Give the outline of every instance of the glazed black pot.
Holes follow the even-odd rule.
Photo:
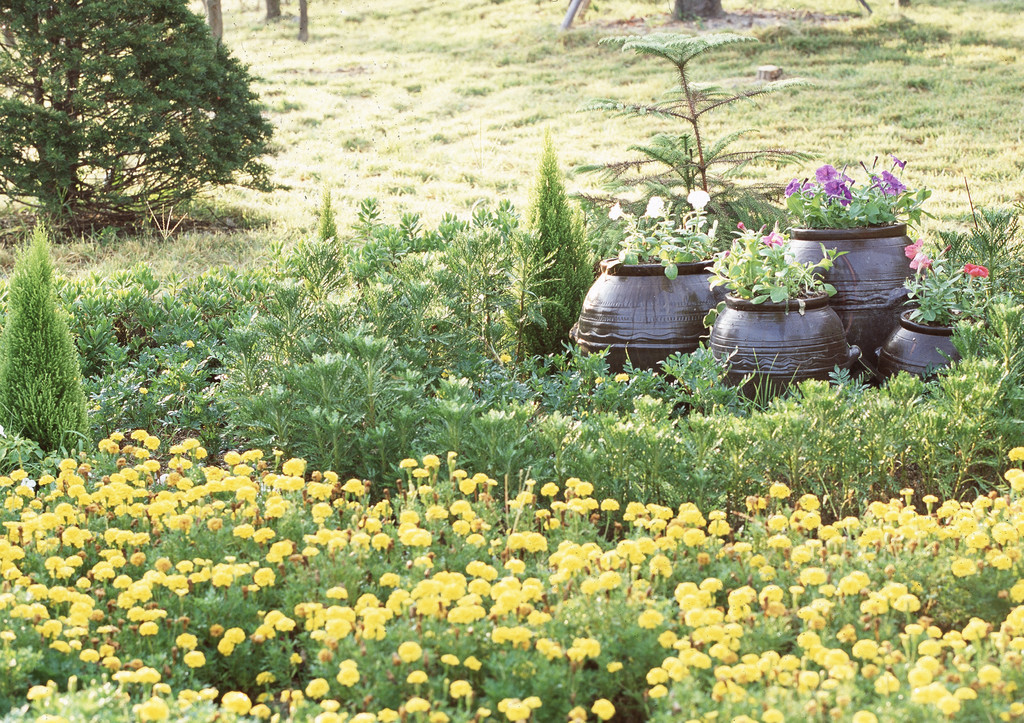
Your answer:
[[[709,347],[718,361],[729,366],[726,380],[735,385],[743,383],[743,392],[749,396],[778,395],[791,384],[808,379],[827,380],[836,366],[847,370],[860,358],[861,352],[857,346],[847,344],[839,317],[829,305],[829,297],[823,294],[806,300],[802,314],[796,299],[778,303],[767,302],[758,304],[730,295],[725,298],[726,308],[719,315],[711,331]]]
[[[946,326],[932,326],[911,321],[907,317],[910,312],[906,311],[900,316],[898,328],[893,332],[878,353],[878,372],[884,377],[891,376],[902,370],[924,378],[936,369],[945,367],[961,358],[952,341],[953,328]]]
[[[719,303],[716,295],[709,289],[710,261],[678,264],[678,277],[668,280],[661,264],[625,265],[615,258],[601,261],[601,274],[586,295],[578,322],[570,332],[571,339],[587,354],[609,349],[608,364],[613,373],[620,372],[627,359],[637,368],[657,369],[660,362],[675,352],[687,353],[696,350],[700,339],[708,331],[702,322],[708,311]]]
[[[873,367],[877,361],[875,352],[897,326],[907,293],[904,285],[912,274],[904,248],[910,244],[905,223],[896,225],[842,229],[790,229],[791,245],[797,259],[803,262],[818,262],[822,260],[821,246],[845,252],[836,259],[832,268],[823,277],[836,288],[836,293],[829,301],[841,320],[848,343],[861,347],[866,362]]]

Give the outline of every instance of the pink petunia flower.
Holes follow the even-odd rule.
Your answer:
[[[917,242],[905,247],[905,254],[908,259],[914,259],[922,251],[924,240],[918,238]]]
[[[909,264],[910,268],[914,270],[921,271],[931,268],[933,261],[926,253],[921,252],[916,254]]]
[[[985,266],[972,264],[969,263],[964,266],[963,272],[974,278],[989,278],[989,271]]]

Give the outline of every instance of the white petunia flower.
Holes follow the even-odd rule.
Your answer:
[[[660,196],[652,196],[648,202],[645,214],[645,217],[663,217],[665,214],[665,202]]]
[[[710,196],[705,190],[697,189],[690,192],[687,197],[688,203],[695,209],[699,210],[704,208],[710,201]]]

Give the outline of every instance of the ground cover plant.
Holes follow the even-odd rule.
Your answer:
[[[307,470],[306,461],[253,450],[229,453],[215,466],[195,438],[169,446],[142,430],[103,438],[96,453],[62,461],[31,479],[21,469],[3,477],[2,649],[7,673],[0,689],[4,705],[21,705],[8,720],[83,719],[101,703],[112,720],[215,719],[207,702],[220,703],[218,718],[289,716],[299,720],[696,720],[721,715],[747,720],[855,719],[861,721],[1018,716],[1024,591],[1020,526],[1024,470],[1010,465],[1000,491],[960,502],[905,496],[872,503],[859,515],[825,522],[819,497],[795,494],[782,482],[753,490],[738,521],[717,510],[599,497],[588,480],[525,480],[512,487],[462,468],[456,455],[401,460],[405,475],[398,493],[375,501],[374,482]],[[61,692],[68,675],[88,692]],[[1011,465],[1024,459],[1024,447],[1009,451]]]

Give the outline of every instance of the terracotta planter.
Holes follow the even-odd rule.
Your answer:
[[[753,376],[743,387],[748,396],[759,394],[778,394],[791,384],[808,379],[826,380],[836,367],[848,369],[861,357],[860,348],[847,344],[839,317],[829,305],[829,297],[823,295],[805,300],[804,314],[800,314],[798,302],[794,300],[778,303],[769,302],[757,304],[729,295],[726,299],[726,309],[718,316],[711,333],[709,347],[717,359],[730,367],[727,378],[730,383],[739,384],[748,374]]]
[[[936,369],[946,367],[952,362],[961,358],[952,341],[953,328],[945,326],[932,326],[910,321],[907,317],[911,312],[907,311],[900,316],[898,328],[893,332],[879,351],[879,373],[886,378],[902,370],[923,378]]]
[[[708,288],[710,261],[678,264],[678,277],[668,280],[661,264],[624,265],[616,258],[600,262],[601,274],[586,295],[578,322],[570,332],[571,339],[587,354],[609,349],[608,361],[611,372],[620,372],[627,359],[637,368],[657,369],[660,362],[675,352],[689,353],[696,349],[702,336],[708,332],[702,321],[708,311],[718,303],[716,295]]]
[[[873,366],[877,363],[875,352],[897,326],[906,296],[905,283],[913,275],[903,249],[910,244],[905,223],[887,226],[844,229],[791,229],[791,246],[798,260],[818,262],[822,259],[821,245],[844,253],[836,259],[833,268],[824,274],[826,280],[836,288],[836,293],[829,301],[841,320],[848,343],[861,347],[866,362]]]

